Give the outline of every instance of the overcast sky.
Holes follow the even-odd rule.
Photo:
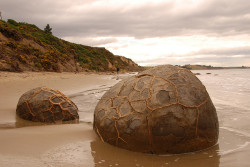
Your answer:
[[[121,55],[130,58],[140,65],[150,65],[171,64],[175,65],[194,64],[200,64],[216,66],[250,66],[250,0],[52,0],[0,0],[0,9],[4,20],[11,19],[21,22],[25,22],[38,25],[42,30],[48,23],[52,28],[53,34],[61,38],[69,41],[92,46],[104,47],[117,55]]]

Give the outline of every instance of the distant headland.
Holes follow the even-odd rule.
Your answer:
[[[226,69],[248,69],[246,68],[250,69],[250,67],[245,66],[237,67],[216,67],[209,65],[193,65],[187,64],[189,65],[184,65],[179,67],[185,68],[191,70],[211,70]]]

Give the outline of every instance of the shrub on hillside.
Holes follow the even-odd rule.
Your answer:
[[[44,29],[44,32],[50,34],[52,34],[52,29],[48,23]]]
[[[12,19],[8,19],[7,22],[7,23],[11,24],[15,26],[18,26],[19,24],[19,23]]]

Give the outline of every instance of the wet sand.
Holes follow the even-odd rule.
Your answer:
[[[249,124],[248,119],[250,115],[249,111],[244,111],[248,106],[240,105],[244,108],[234,108],[227,103],[226,104],[224,99],[230,99],[230,93],[224,93],[224,97],[220,95],[224,89],[217,91],[218,82],[226,80],[219,74],[216,79],[217,84],[214,85],[210,77],[216,77],[212,75],[208,77],[205,75],[207,71],[201,71],[200,78],[207,87],[211,97],[217,109],[220,125],[220,130],[219,141],[217,145],[211,148],[199,152],[177,155],[170,155],[162,156],[138,153],[120,149],[100,141],[92,129],[93,110],[98,100],[108,88],[119,81],[115,75],[103,75],[79,73],[80,74],[66,73],[10,73],[0,72],[0,167],[10,166],[27,167],[66,167],[70,166],[93,167],[111,167],[120,166],[124,167],[131,166],[141,167],[182,166],[192,167],[205,166],[215,167],[222,166],[250,166],[248,159],[250,152],[250,141]],[[70,97],[79,106],[80,124],[68,124],[44,125],[28,123],[16,118],[15,113],[16,104],[21,94],[30,89],[39,86],[47,86],[61,91]],[[231,101],[236,100],[231,97]],[[127,77],[125,75],[119,77]]]
[[[15,112],[12,112],[15,110],[18,100],[23,93],[31,89],[36,87],[45,86],[62,91],[63,93],[67,95],[76,93],[82,90],[87,90],[99,85],[104,85],[110,83],[111,78],[115,77],[111,75],[87,74],[85,73],[76,73],[78,74],[70,73],[52,73],[46,72],[40,73],[32,72],[20,73],[16,73],[0,72],[0,124],[6,123],[15,122]]]
[[[89,147],[90,141],[94,140],[96,136],[92,129],[92,125],[87,123],[83,124],[44,125],[34,124],[16,118],[15,111],[19,97],[25,92],[33,88],[41,86],[47,86],[61,91],[67,95],[73,94],[84,89],[88,90],[95,86],[107,84],[112,80],[115,82],[114,76],[108,75],[89,74],[81,73],[76,74],[72,73],[34,73],[30,72],[22,73],[16,73],[0,72],[0,166],[51,166],[50,164],[51,160],[47,159],[43,160],[47,152],[58,147],[73,143],[81,142],[87,147],[82,149],[87,151],[86,158],[92,155]],[[69,163],[66,162],[61,164],[55,161],[56,165],[70,166],[70,159],[69,159]],[[88,166],[94,162],[89,160],[84,162],[84,166]],[[72,158],[72,163],[75,158],[70,155],[68,158]]]

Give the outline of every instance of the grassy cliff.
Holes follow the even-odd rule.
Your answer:
[[[114,55],[104,48],[86,46],[69,42],[58,38],[40,29],[35,25],[26,23],[18,22],[10,19],[6,22],[0,20],[0,70],[11,71],[51,71],[60,72],[67,71],[71,72],[80,71],[115,71],[117,67],[124,71],[137,71],[142,69],[130,59],[123,57]]]

